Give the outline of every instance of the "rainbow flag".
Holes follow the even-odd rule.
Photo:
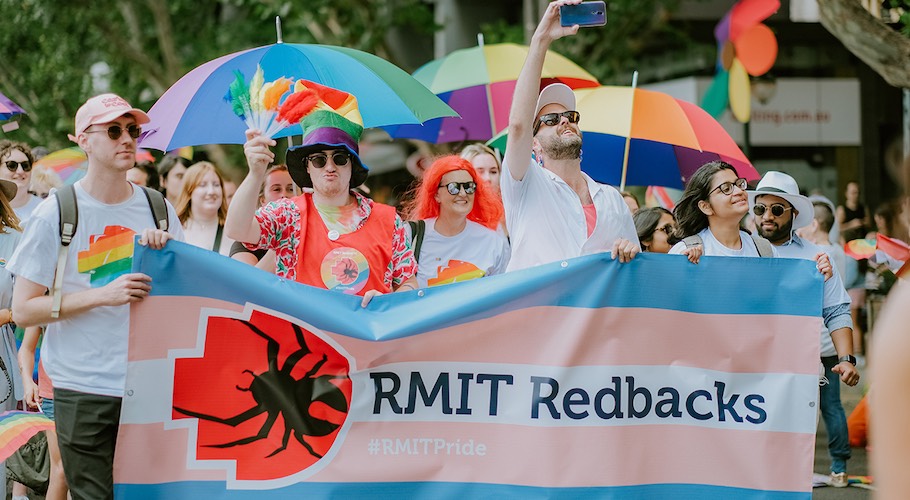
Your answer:
[[[910,260],[910,246],[900,240],[891,238],[879,233],[876,239],[876,249],[881,250],[892,258],[899,261],[906,261]]]
[[[682,191],[676,189],[659,186],[648,186],[646,190],[645,203],[647,207],[661,207],[672,212],[675,206],[676,201],[681,197]]]
[[[7,459],[38,432],[54,429],[54,422],[42,413],[19,411],[7,411],[0,414],[0,462]]]
[[[107,226],[102,234],[91,236],[88,250],[78,252],[78,272],[91,274],[90,280],[92,287],[98,287],[106,285],[121,275],[129,272],[131,268],[134,245],[134,230],[121,226]]]
[[[869,259],[875,252],[877,243],[876,239],[857,239],[847,242],[844,246],[845,254],[856,260]]]
[[[705,257],[695,266],[682,256],[644,253],[624,265],[601,253],[453,285],[375,297],[365,310],[357,297],[298,284],[186,244],[170,241],[163,251],[137,245],[133,271],[151,275],[154,285],[148,298],[131,306],[128,366],[116,461],[115,491],[118,498],[166,499],[173,498],[588,498],[811,499],[823,279],[811,260]],[[658,283],[699,293],[656,293],[641,283]],[[788,294],[766,294],[779,282],[786,275]],[[750,282],[733,293],[716,283]]]

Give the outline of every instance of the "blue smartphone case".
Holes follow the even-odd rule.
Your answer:
[[[560,15],[561,25],[566,27],[571,26],[578,25],[582,27],[595,26],[602,26],[606,24],[606,6],[604,1],[592,1],[574,5],[564,5],[560,7]]]

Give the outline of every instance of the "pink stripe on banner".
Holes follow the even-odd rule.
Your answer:
[[[136,361],[167,358],[169,349],[185,349],[195,347],[199,318],[199,310],[206,307],[232,311],[242,311],[244,306],[219,300],[199,297],[152,296],[131,307],[129,361]]]
[[[789,335],[769,345],[765,333],[769,330],[782,332],[821,331],[822,319],[817,317],[755,315],[708,315],[656,309],[616,308],[593,309],[560,307],[535,307],[501,314],[493,318],[442,329],[422,335],[381,342],[366,341],[337,334],[328,334],[357,359],[358,369],[363,370],[393,362],[424,361],[450,361],[451,346],[458,346],[459,361],[553,365],[553,360],[573,360],[573,365],[663,365],[669,363],[735,373],[784,373],[817,374],[817,366],[806,367],[805,360],[819,358],[818,334]],[[132,309],[130,361],[166,358],[169,348],[194,348],[195,334],[187,335],[187,331],[196,332],[199,320],[199,313],[160,315],[160,311],[197,311],[204,307],[241,311],[243,306],[218,300],[193,297],[150,297]],[[701,331],[687,331],[686,325],[694,324],[696,319]],[[155,317],[145,317],[144,310]]]
[[[459,361],[553,365],[554,360],[572,360],[573,365],[663,365],[671,362],[675,365],[703,368],[734,373],[784,373],[817,374],[817,366],[806,366],[805,360],[819,358],[818,332],[821,328],[821,318],[811,317],[752,315],[706,315],[665,310],[646,310],[631,308],[592,309],[557,307],[538,307],[503,314],[486,320],[447,328],[418,336],[377,343],[336,335],[330,335],[358,360],[358,368],[364,370],[392,362],[427,361],[451,361],[452,347],[457,346]],[[769,345],[766,331],[797,332],[801,329],[815,333],[808,335],[791,335]],[[687,331],[686,326],[696,322],[702,331]]]
[[[131,425],[121,424],[118,432],[114,476],[116,483],[159,483],[175,481],[223,481],[225,477],[224,470],[187,470],[188,429],[178,429],[165,431],[162,424]]]
[[[592,428],[536,428],[490,424],[409,423],[354,424],[343,442],[345,452],[337,455],[325,468],[310,478],[311,482],[351,481],[351,471],[357,471],[356,479],[363,482],[412,481],[417,477],[430,481],[471,482],[557,487],[574,486],[614,486],[645,484],[703,484],[761,490],[810,492],[815,440],[814,434],[741,431],[658,425]],[[117,483],[159,483],[190,480],[218,480],[218,474],[210,472],[185,472],[186,430],[164,431],[161,425],[122,425],[120,437],[124,445],[118,446],[118,463],[166,463],[166,467],[134,467],[132,471],[117,470]],[[646,463],[630,460],[624,450],[637,448],[660,449],[665,451],[649,455]],[[472,443],[474,456],[456,453],[456,442],[465,452]],[[160,461],[150,462],[149,453],[160,453]],[[429,443],[414,446],[414,439],[430,439]],[[486,455],[477,455],[481,442]],[[755,457],[778,457],[773,460],[760,460]],[[437,447],[441,440],[447,445]],[[502,467],[510,463],[516,467]]]

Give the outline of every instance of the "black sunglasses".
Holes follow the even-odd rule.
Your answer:
[[[748,188],[748,183],[746,179],[742,178],[739,178],[732,182],[725,182],[708,192],[709,197],[715,190],[720,190],[722,194],[727,195],[732,194],[734,186],[739,188],[744,191]]]
[[[783,215],[786,211],[794,209],[791,207],[787,207],[782,204],[778,203],[775,203],[768,207],[763,204],[756,204],[753,208],[753,213],[758,217],[762,217],[769,208],[771,213],[774,217],[779,217]]]
[[[540,116],[534,128],[533,133],[536,134],[542,124],[546,124],[548,126],[553,126],[559,123],[562,117],[565,117],[571,124],[577,124],[580,119],[580,113],[577,111],[567,111],[559,113],[550,113]]]
[[[5,162],[5,165],[8,170],[15,173],[20,166],[24,172],[29,172],[32,168],[32,164],[28,160],[20,162],[10,160]]]
[[[447,192],[452,195],[458,195],[462,187],[466,194],[471,194],[475,193],[477,187],[476,183],[472,181],[466,182],[451,182],[443,185],[439,185],[438,188],[446,188]]]
[[[307,157],[307,161],[315,168],[320,169],[326,166],[328,159],[328,155],[325,153],[316,153]],[[331,154],[332,162],[337,166],[346,166],[351,158],[350,154],[344,151],[336,151]]]
[[[102,132],[107,132],[108,136],[111,140],[117,140],[121,138],[124,128],[119,125],[111,125],[105,129],[97,130],[86,130],[85,133]],[[142,132],[142,128],[138,125],[133,124],[127,126],[125,129],[126,131],[132,139],[138,139]]]
[[[663,226],[655,228],[655,231],[660,231],[664,232],[664,233],[669,236],[675,229],[675,227],[672,223],[668,223]]]

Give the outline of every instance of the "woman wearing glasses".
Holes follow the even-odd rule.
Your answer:
[[[12,181],[17,187],[16,197],[8,201],[20,221],[24,223],[30,216],[42,199],[28,193],[29,186],[31,181],[34,158],[29,146],[20,142],[0,141],[0,180]]]
[[[425,173],[408,211],[410,219],[419,221],[424,227],[418,229],[412,244],[418,264],[417,280],[420,287],[434,286],[464,281],[505,272],[510,253],[507,239],[496,231],[503,214],[503,209],[498,197],[483,180],[469,161],[458,156],[450,155],[438,158]]]
[[[647,207],[640,209],[634,213],[633,218],[640,243],[643,251],[659,253],[668,253],[672,245],[668,242],[675,229],[675,220],[671,212],[661,207]]]
[[[740,222],[749,210],[748,197],[746,191],[747,181],[739,176],[733,166],[723,161],[713,161],[701,166],[689,180],[682,196],[674,210],[677,226],[674,238],[677,242],[668,253],[687,255],[690,261],[697,263],[701,255],[749,257],[759,257],[761,253],[757,242],[746,232],[740,229]],[[696,234],[700,242],[679,241]],[[777,251],[771,245],[771,253],[776,257]]]
[[[228,206],[224,195],[223,176],[211,162],[199,162],[189,168],[184,176],[182,188],[176,209],[179,218],[183,226],[186,242],[227,256],[234,241],[224,235],[224,224]]]

